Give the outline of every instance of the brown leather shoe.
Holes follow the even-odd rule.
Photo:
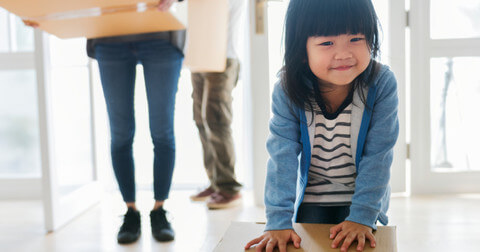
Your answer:
[[[241,204],[241,194],[237,192],[233,195],[228,194],[223,192],[216,192],[211,195],[209,200],[207,202],[207,207],[210,209],[221,209],[233,207],[237,206]]]
[[[204,201],[208,199],[215,191],[210,187],[209,187],[198,193],[189,197],[193,201]]]

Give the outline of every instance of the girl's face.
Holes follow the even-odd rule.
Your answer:
[[[309,37],[306,44],[308,59],[308,63],[311,70],[315,75],[323,84],[344,85],[348,85],[368,67],[370,60],[370,52],[363,34],[343,34],[336,36],[319,36]]]

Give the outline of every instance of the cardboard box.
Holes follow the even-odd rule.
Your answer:
[[[94,38],[184,29],[188,26],[185,65],[195,72],[203,72],[207,71],[218,72],[224,71],[226,64],[227,36],[228,22],[228,0],[189,0],[187,13],[187,1],[175,4],[168,12],[162,12],[155,10],[159,0],[23,0],[0,0],[0,6],[26,20],[40,24],[39,28],[62,39],[78,37]]]
[[[75,18],[59,20],[50,20],[38,21],[42,30],[55,35],[60,38],[71,38],[78,37],[95,38],[122,35],[144,33],[185,29],[185,25],[169,12],[161,12],[154,9],[148,9],[143,12],[130,11],[118,12],[111,14],[106,14],[98,16]]]
[[[19,0],[0,0],[0,6],[15,14],[21,18],[39,24],[39,28],[62,39],[78,37],[94,38],[111,36],[184,29],[187,21],[186,15],[181,12],[186,13],[186,6],[179,4],[175,11],[161,12],[156,10],[156,5],[159,1],[149,0],[111,0],[107,1],[89,0],[84,1],[62,0],[45,0],[41,1]]]
[[[330,247],[332,240],[329,239],[329,229],[334,225],[324,224],[306,224],[294,223],[294,228],[298,235],[302,238],[301,247],[300,249],[295,249],[292,243],[288,244],[287,249],[288,252],[298,252],[302,251],[309,252],[337,252],[341,250],[337,249],[333,249]],[[265,224],[241,222],[232,222],[225,234],[216,247],[214,251],[219,252],[255,251],[255,249],[244,250],[244,246],[251,240],[259,236],[264,232]],[[369,252],[375,251],[380,252],[397,252],[396,235],[396,226],[379,226],[377,231],[375,231],[376,243],[376,248],[371,248],[367,240],[364,251]],[[348,251],[351,252],[356,251],[356,245],[351,245]]]
[[[187,31],[188,37],[186,48],[185,64],[189,67],[192,72],[223,72],[226,67],[227,43],[228,15],[228,0],[189,0],[188,7],[188,27]]]
[[[57,13],[71,12],[95,8],[108,8],[114,6],[129,6],[144,2],[151,2],[155,3],[159,1],[151,0],[84,0],[80,1],[74,0],[34,0],[36,1],[28,0],[0,0],[0,6],[20,17],[25,18],[39,18],[43,16],[51,15]]]

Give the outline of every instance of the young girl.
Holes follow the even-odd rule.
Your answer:
[[[291,0],[286,14],[285,41],[285,60],[280,83],[275,86],[272,101],[273,116],[270,122],[270,136],[266,144],[270,155],[268,164],[265,193],[265,200],[267,221],[265,234],[247,243],[246,250],[256,243],[256,251],[271,251],[277,246],[281,252],[286,251],[286,243],[291,242],[299,249],[301,238],[293,231],[292,222],[338,224],[330,229],[331,247],[336,249],[341,245],[341,251],[346,251],[353,242],[358,241],[357,251],[363,251],[366,240],[370,240],[370,246],[375,248],[375,238],[371,231],[376,229],[377,220],[386,225],[388,221],[386,214],[390,198],[389,179],[394,147],[398,134],[398,122],[397,113],[398,99],[394,75],[387,67],[375,61],[378,50],[378,21],[371,0]]]

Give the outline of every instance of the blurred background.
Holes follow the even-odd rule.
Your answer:
[[[55,207],[75,206],[74,199],[94,198],[95,192],[119,194],[110,164],[108,121],[96,62],[86,56],[84,38],[62,40],[36,29],[24,26],[20,18],[0,8],[0,200],[39,200],[51,202],[44,208],[55,220]],[[394,194],[407,198],[412,195],[474,193],[480,193],[480,157],[477,146],[480,140],[478,109],[480,105],[480,33],[480,2],[472,0],[420,0],[373,0],[381,23],[381,62],[390,65],[396,75],[399,87],[401,132],[395,151],[391,182]],[[288,1],[263,1],[257,0],[245,5],[240,45],[241,77],[234,94],[234,112],[233,131],[237,156],[236,173],[245,190],[252,191],[255,204],[261,207],[266,159],[265,140],[268,133],[269,103],[270,92],[283,61],[282,37],[284,17]],[[202,150],[192,113],[190,71],[185,67],[181,73],[175,113],[175,130],[177,146],[177,155],[172,190],[194,190],[207,185],[208,180],[203,169]],[[138,64],[135,97],[137,130],[134,146],[138,190],[150,190],[152,186],[153,147],[149,136],[147,109],[142,67]]]

